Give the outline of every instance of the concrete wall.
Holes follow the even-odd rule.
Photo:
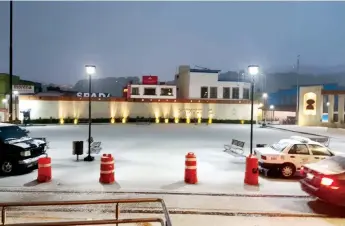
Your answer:
[[[0,109],[0,122],[4,122],[8,120],[7,115],[8,117],[7,113],[7,109],[1,108]]]
[[[177,89],[177,98],[188,98],[189,96],[190,75],[190,67],[186,65],[183,65],[179,67],[179,69],[178,73],[175,78]]]
[[[124,117],[169,117],[171,118],[176,117],[185,118],[187,114],[191,114],[190,118],[196,117],[196,114],[200,113],[202,118],[208,118],[211,113],[214,119],[249,120],[250,118],[250,102],[241,101],[225,103],[219,103],[215,102],[203,103],[199,101],[189,100],[180,101],[172,100],[157,100],[153,102],[149,102],[146,100],[142,102],[129,102],[117,100],[108,100],[96,99],[92,101],[92,118],[99,118]],[[31,109],[31,119],[46,118],[68,118],[88,118],[88,101],[85,99],[59,100],[51,98],[45,100],[32,97],[21,97],[19,104],[19,110],[21,111]],[[258,110],[258,105],[254,104],[254,119],[256,119]]]

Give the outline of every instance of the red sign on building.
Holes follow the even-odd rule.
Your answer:
[[[158,76],[154,76],[148,75],[150,76],[142,76],[142,84],[149,85],[157,85],[158,83]]]

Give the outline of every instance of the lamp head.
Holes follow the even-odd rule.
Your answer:
[[[96,66],[92,65],[87,65],[85,66],[86,72],[88,75],[92,75],[96,73]]]
[[[259,66],[255,65],[249,65],[248,68],[248,73],[253,76],[257,75],[259,72]]]

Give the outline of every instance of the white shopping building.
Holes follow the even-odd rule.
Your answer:
[[[200,69],[192,69],[188,66],[180,66],[179,69],[178,74],[175,75],[175,79],[177,88],[177,99],[212,99],[235,100],[250,99],[250,83],[246,82],[232,81],[219,81],[219,76],[220,70]]]
[[[136,99],[138,98],[143,99],[147,98],[154,99],[176,99],[176,86],[172,85],[156,85],[136,84],[137,85],[133,84],[134,85],[130,85],[130,98],[132,99]]]

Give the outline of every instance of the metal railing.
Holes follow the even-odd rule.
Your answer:
[[[137,199],[117,199],[95,200],[66,201],[56,201],[34,202],[14,202],[0,203],[1,213],[1,225],[12,226],[61,226],[84,225],[96,225],[115,224],[142,223],[150,223],[157,222],[164,226],[172,226],[168,210],[163,199],[155,198],[139,198]],[[74,221],[47,222],[28,223],[24,223],[6,224],[6,210],[11,207],[27,207],[48,206],[87,205],[96,205],[99,204],[115,204],[115,219],[94,220]],[[143,218],[123,219],[119,219],[120,210],[119,208],[119,204],[123,204],[125,203],[160,203],[163,210],[165,221],[161,218]]]

